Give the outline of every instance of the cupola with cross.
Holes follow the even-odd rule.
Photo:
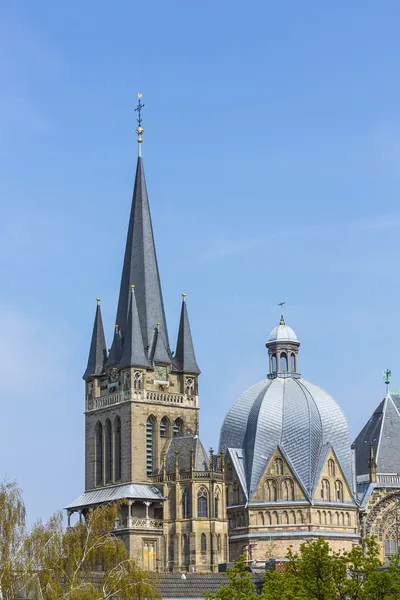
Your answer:
[[[292,377],[299,378],[300,374],[298,371],[298,351],[300,343],[293,329],[286,324],[283,313],[281,315],[280,320],[278,325],[274,327],[270,333],[266,346],[268,348],[269,360],[269,372],[267,378],[272,379],[279,377]],[[284,303],[280,303],[281,309]]]

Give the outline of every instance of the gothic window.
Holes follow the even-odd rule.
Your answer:
[[[289,523],[296,524],[296,516],[294,511],[292,511],[294,510],[290,511],[289,518]]]
[[[154,434],[155,424],[155,418],[152,416],[148,416],[146,423],[146,469],[147,475],[153,474],[154,464],[154,448],[155,438]]]
[[[299,524],[303,524],[303,515],[302,511],[298,510],[297,513],[297,520]]]
[[[140,371],[136,371],[134,374],[134,389],[137,390],[141,390],[142,386],[142,374]]]
[[[214,517],[218,519],[219,517],[219,491],[217,490],[214,497]]]
[[[283,462],[282,458],[276,458],[274,461],[274,470],[275,474],[280,475],[284,474],[283,473]]]
[[[341,481],[340,480],[336,480],[335,483],[335,491],[336,501],[339,502],[343,502],[343,485]]]
[[[278,511],[274,511],[272,514],[272,520],[273,524],[279,524],[279,516],[277,512]]]
[[[178,437],[182,435],[183,427],[183,423],[182,419],[178,417],[179,418],[175,419],[173,426],[173,437]]]
[[[98,422],[95,428],[95,479],[96,485],[102,485],[103,481],[103,432],[102,423]]]
[[[105,425],[105,482],[108,483],[112,482],[112,428],[111,423],[109,419],[107,419]]]
[[[291,371],[294,372],[296,371],[295,358],[295,354],[292,353],[291,356]]]
[[[333,459],[329,459],[328,462],[328,472],[329,476],[335,476],[335,470],[336,472],[335,466],[335,462]]]
[[[321,498],[326,501],[330,501],[331,497],[330,496],[330,484],[328,480],[324,479],[323,479],[321,483]]]
[[[264,516],[262,512],[259,512],[256,518],[256,524],[259,525],[264,525]]]
[[[191,518],[191,501],[189,489],[185,488],[182,495],[182,518],[186,519]]]
[[[287,354],[285,353],[281,353],[280,358],[280,371],[288,371],[288,363]]]
[[[182,537],[182,552],[183,562],[185,565],[189,565],[190,554],[189,549],[189,543],[187,534],[183,534]]]
[[[160,424],[160,437],[165,438],[169,437],[169,431],[170,423],[168,417],[165,416],[161,419]]]
[[[121,422],[119,417],[117,416],[114,421],[114,475],[115,481],[119,481],[121,478],[121,470],[122,463],[121,458]]]
[[[197,514],[198,518],[208,518],[208,496],[206,488],[202,487],[201,487],[198,492],[197,497]]]
[[[202,533],[201,536],[201,542],[200,544],[201,548],[201,552],[206,552],[207,550],[207,545],[206,534]]]
[[[272,357],[272,372],[275,373],[277,372],[277,358],[275,354],[273,354]]]
[[[292,479],[286,478],[288,479],[283,480],[282,485],[282,494],[283,500],[287,500],[290,501],[294,500],[294,483]]]
[[[190,396],[194,395],[194,379],[191,377],[187,377],[185,383],[185,390],[187,395]]]
[[[285,511],[283,511],[282,516],[282,524],[288,524],[289,520],[288,522],[288,513]]]
[[[277,499],[277,485],[274,479],[267,479],[265,485],[265,496],[267,501],[276,501]]]

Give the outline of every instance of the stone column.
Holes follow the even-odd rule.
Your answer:
[[[146,509],[146,515],[145,517],[147,522],[147,526],[148,526],[149,516],[149,507],[151,504],[151,502],[149,501],[144,501],[143,504],[145,505]]]

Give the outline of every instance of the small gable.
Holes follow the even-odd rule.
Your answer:
[[[251,501],[291,501],[305,499],[304,493],[295,476],[293,471],[281,450],[277,447],[273,453],[255,492]]]
[[[336,455],[332,447],[330,447],[328,451],[320,473],[318,482],[314,492],[314,500],[321,502],[344,502],[348,503],[354,501],[351,491],[348,485]]]

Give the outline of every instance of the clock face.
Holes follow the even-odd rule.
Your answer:
[[[166,382],[167,380],[167,368],[163,366],[155,366],[155,379],[158,381],[162,381]]]

